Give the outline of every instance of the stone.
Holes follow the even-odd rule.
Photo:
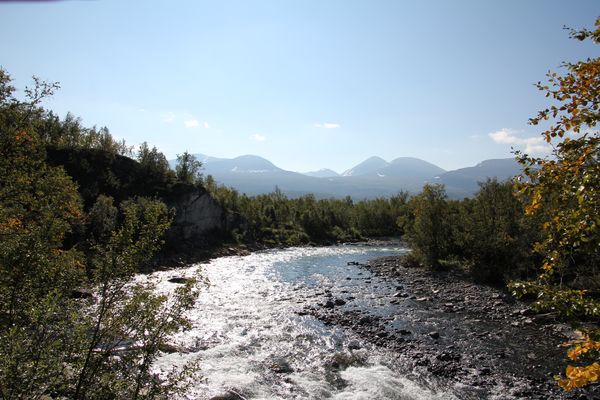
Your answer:
[[[346,304],[346,301],[342,300],[344,299],[336,298],[334,302],[335,305],[337,306],[341,306]]]
[[[328,300],[324,305],[325,308],[334,308],[335,304],[332,300]]]
[[[158,349],[162,352],[170,354],[175,353],[186,353],[185,349],[179,346],[171,344],[165,343],[159,345]]]
[[[353,340],[348,343],[348,349],[353,350],[357,350],[361,348],[360,342],[356,340]]]
[[[276,373],[286,374],[294,372],[293,368],[292,368],[286,360],[282,358],[274,358],[270,363],[268,366],[269,369]]]
[[[431,331],[433,332],[429,332],[428,335],[429,336],[433,339],[438,339],[440,336],[439,332],[435,331]]]
[[[451,361],[455,361],[460,359],[460,356],[453,354],[449,352],[443,352],[443,353],[436,355],[436,359],[446,362]]]
[[[173,277],[168,280],[169,282],[179,284],[184,284],[191,280],[190,279],[185,277]]]

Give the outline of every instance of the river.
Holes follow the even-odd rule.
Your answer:
[[[322,307],[327,300],[334,301],[343,298],[349,303],[335,307],[386,309],[376,294],[376,290],[390,284],[353,263],[361,263],[376,257],[402,254],[408,250],[403,247],[351,246],[293,248],[258,252],[250,255],[218,258],[208,263],[181,270],[154,273],[164,291],[171,289],[177,284],[168,282],[168,278],[194,275],[200,272],[210,283],[203,288],[191,317],[194,327],[172,338],[174,343],[188,352],[167,354],[159,358],[158,367],[165,370],[191,360],[200,360],[202,379],[197,381],[186,399],[229,398],[258,399],[455,399],[455,395],[422,377],[411,376],[398,365],[394,356],[383,349],[365,342],[348,330],[326,325],[303,311],[307,306]]]

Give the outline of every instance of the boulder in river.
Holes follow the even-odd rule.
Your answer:
[[[435,331],[431,331],[433,332],[429,332],[428,335],[429,336],[433,339],[438,339],[440,336],[439,332]]]
[[[336,298],[334,302],[335,305],[337,306],[341,306],[346,304],[346,301],[342,299],[338,298]]]
[[[324,305],[325,308],[334,308],[335,304],[332,300],[327,300],[327,301]]]
[[[242,400],[246,398],[232,390],[231,390],[226,393],[214,396],[209,399],[211,400]]]
[[[286,374],[291,373],[294,371],[293,369],[285,359],[277,357],[278,358],[273,358],[270,362],[268,366],[269,369],[276,373]]]
[[[357,350],[361,348],[360,342],[356,340],[353,340],[348,343],[348,349],[353,350]]]
[[[190,278],[182,277],[173,277],[168,280],[169,282],[179,284],[184,284],[190,281]]]

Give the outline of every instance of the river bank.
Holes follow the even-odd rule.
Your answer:
[[[459,397],[467,399],[491,398],[554,399],[600,399],[600,391],[597,386],[578,391],[564,392],[556,384],[552,376],[563,371],[567,364],[565,342],[575,338],[575,333],[569,326],[554,319],[552,315],[536,315],[526,304],[516,300],[503,290],[476,284],[456,271],[434,272],[426,269],[405,267],[401,255],[375,259],[360,265],[368,274],[357,278],[364,285],[373,285],[373,275],[388,282],[387,289],[378,284],[372,289],[375,306],[354,305],[360,299],[342,292],[326,291],[316,303],[308,306],[300,312],[315,317],[327,324],[344,327],[363,339],[394,354],[398,367],[415,378],[435,379],[440,385],[454,387],[460,393]]]

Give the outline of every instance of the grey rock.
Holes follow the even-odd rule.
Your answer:
[[[428,335],[429,336],[434,339],[438,339],[440,336],[439,332],[435,331],[431,331],[433,332],[429,332]]]

